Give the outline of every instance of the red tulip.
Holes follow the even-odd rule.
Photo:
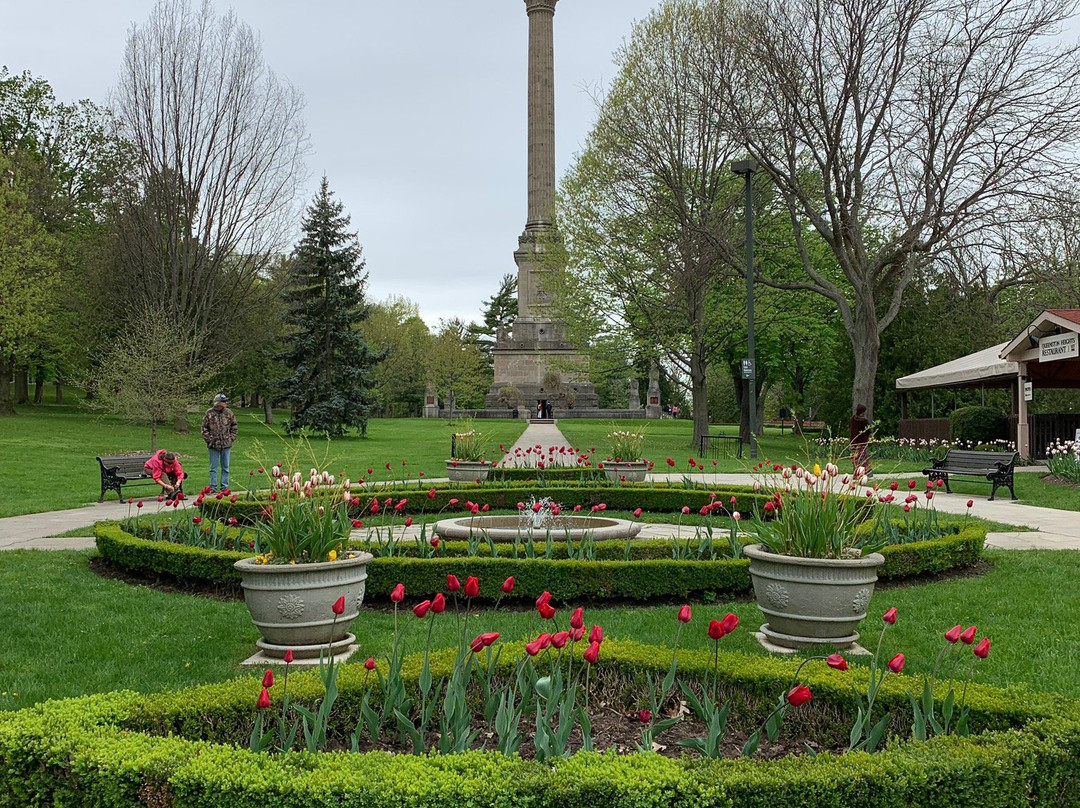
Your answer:
[[[739,623],[739,619],[738,616],[732,613],[726,613],[724,617],[721,621],[721,624],[724,630],[725,634],[729,634],[735,630]]]
[[[141,500],[140,500],[135,504],[137,504],[137,508],[141,508],[140,509],[144,506],[144,502]]]
[[[432,548],[437,549],[440,545],[440,540],[438,536],[433,536],[430,541]]]
[[[767,513],[772,513],[775,509],[775,504],[771,501],[767,501],[764,506],[764,511]]]
[[[202,523],[201,522],[203,521],[201,516],[196,516],[192,518],[192,523],[197,525]]]
[[[492,645],[499,637],[501,635],[497,632],[490,632],[479,635],[485,647]]]
[[[542,649],[540,640],[539,638],[525,645],[525,649],[528,655],[536,657]]]
[[[570,627],[574,629],[583,628],[584,623],[583,618],[583,607],[577,607],[572,614],[569,623]]]
[[[274,683],[274,675],[272,670],[268,669],[264,675],[262,684],[263,688],[268,688],[273,687]]]
[[[714,640],[718,640],[725,636],[725,632],[720,621],[714,619],[710,621],[708,628],[708,636]]]
[[[431,609],[433,613],[438,614],[443,613],[446,607],[445,598],[442,593],[437,593],[432,601]]]
[[[376,662],[373,657],[368,657],[364,664],[365,669],[369,671],[376,669]]]
[[[647,723],[651,722],[652,718],[652,714],[650,710],[646,709],[640,709],[638,715],[638,717],[641,723]]]
[[[344,613],[345,609],[345,600],[344,596],[340,596],[334,603],[332,606],[332,610],[335,615],[340,615]]]
[[[962,626],[958,624],[944,633],[944,638],[950,643],[955,644],[960,638],[962,631]]]
[[[887,664],[890,671],[899,674],[903,669],[905,662],[904,654],[900,653],[893,657]]]
[[[468,576],[464,589],[465,596],[468,598],[476,598],[479,594],[479,588],[478,579],[474,576]]]
[[[990,648],[990,639],[985,637],[974,647],[973,651],[976,657],[983,659],[987,658]]]
[[[897,614],[897,609],[894,607],[890,607],[884,614],[882,618],[885,623],[892,624],[896,624]]]
[[[503,582],[501,589],[504,594],[509,594],[513,591],[515,584],[515,579],[512,575]]]
[[[633,514],[635,518],[640,518],[640,517],[642,513],[642,510],[639,506],[639,508],[634,509]]]
[[[431,488],[433,489],[430,489],[427,495],[429,499],[434,499],[437,493],[437,492],[435,488]]]
[[[284,655],[284,662],[287,664],[292,664],[294,657],[292,649],[287,649]]]
[[[590,643],[598,644],[602,642],[604,637],[602,628],[598,625],[593,625],[589,634],[589,639]]]
[[[451,506],[455,506],[459,504],[459,500],[457,498],[453,498],[448,501],[448,505]]]
[[[547,620],[553,619],[557,610],[548,603],[542,603],[537,608],[542,619]]]
[[[691,608],[688,604],[684,604],[680,609],[677,616],[678,620],[683,623],[688,623],[691,619]]]
[[[682,514],[685,515],[689,514],[690,510],[689,506],[683,506],[681,510]]]
[[[845,659],[841,654],[835,653],[830,655],[825,659],[828,666],[834,669],[842,671],[848,670],[848,664]]]
[[[973,500],[968,499],[966,506],[969,509],[973,507]]]
[[[668,457],[666,461],[669,467],[673,467],[675,466],[675,462],[672,458]]]
[[[555,633],[551,637],[551,643],[554,648],[559,649],[563,648],[570,638],[569,632],[565,631]]]
[[[590,644],[588,649],[584,652],[583,657],[584,661],[590,664],[594,664],[597,662],[600,648],[600,642],[595,641]]]
[[[267,689],[263,688],[257,700],[257,709],[265,709],[271,707],[271,702],[269,693]]]
[[[470,650],[475,653],[479,653],[485,646],[484,645],[482,636],[477,636],[470,644]]]
[[[459,591],[461,588],[460,580],[455,576],[457,575],[449,574],[447,576],[447,587],[448,591],[453,592]]]
[[[908,487],[909,489],[913,489],[915,488],[917,484],[915,479],[909,479],[908,482]]]
[[[571,638],[575,643],[580,641],[584,635],[584,630],[583,626],[578,626],[580,627],[573,628],[571,632]]]
[[[977,625],[972,625],[963,631],[960,636],[960,640],[966,644],[973,644],[977,631]]]
[[[899,485],[897,481],[892,481],[889,486],[889,487],[891,491],[895,491],[898,489]]]
[[[545,590],[535,601],[538,610],[541,605],[550,603],[551,596],[550,592]]]
[[[790,690],[786,695],[786,699],[791,706],[797,707],[811,700],[812,694],[808,686],[802,685],[797,685]]]
[[[398,583],[391,592],[390,599],[395,603],[400,603],[404,600],[405,594],[405,588],[402,583]]]
[[[412,517],[407,517],[404,521],[404,527],[409,527],[413,524],[413,520]]]
[[[418,618],[424,618],[432,605],[431,600],[424,600],[413,607],[413,614]]]

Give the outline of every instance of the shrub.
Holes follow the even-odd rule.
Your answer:
[[[957,443],[966,441],[973,445],[984,444],[992,444],[996,441],[1008,439],[1008,427],[1006,417],[995,408],[986,406],[970,406],[954,410],[949,417],[952,442]]]

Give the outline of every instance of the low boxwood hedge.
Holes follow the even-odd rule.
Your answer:
[[[375,558],[368,566],[367,599],[384,600],[396,583],[404,583],[407,591],[434,592],[444,588],[446,574],[478,576],[485,584],[480,591],[483,598],[494,598],[499,593],[493,584],[513,575],[517,583],[512,597],[529,600],[548,590],[558,600],[617,598],[637,600],[675,598],[699,600],[729,597],[747,592],[751,589],[747,559],[706,561],[643,557],[631,561],[607,560],[534,559],[484,555],[470,557],[450,556],[433,558],[401,556]],[[185,583],[239,586],[239,576],[232,563],[250,554],[203,549],[135,537],[114,524],[101,523],[95,529],[98,551],[109,563],[133,573],[165,575]],[[950,535],[934,540],[887,547],[882,552],[887,561],[879,574],[884,579],[899,579],[971,566],[981,557],[986,531],[983,523],[970,520]],[[605,554],[624,552],[625,542],[603,543]],[[645,557],[655,551],[657,542],[634,541],[631,545],[643,544]]]
[[[1018,693],[972,684],[967,690],[974,736],[937,738],[924,742],[893,740],[881,753],[790,757],[774,761],[671,759],[652,754],[579,753],[550,765],[491,752],[426,757],[372,753],[255,755],[244,749],[260,681],[253,677],[154,695],[119,692],[44,703],[19,712],[0,714],[0,807],[39,805],[198,808],[241,808],[339,806],[402,808],[504,808],[508,806],[606,808],[724,808],[840,805],[850,808],[917,805],[956,808],[1076,805],[1080,797],[1080,707],[1074,702],[1038,693]],[[792,679],[793,661],[720,653],[719,670],[725,698],[732,697],[732,728],[753,726]],[[790,713],[782,731],[796,735],[819,725],[845,732],[852,713],[851,686],[866,687],[865,669],[840,673],[811,662],[801,676],[814,692],[814,700]],[[609,675],[659,676],[667,666],[670,651],[607,640],[598,667]],[[340,740],[352,730],[359,695],[375,680],[358,664],[343,666],[330,737]],[[883,684],[877,704],[897,717],[906,712],[908,689],[921,689],[921,682],[895,675]],[[291,697],[310,706],[322,693],[314,672],[294,673],[289,682]],[[701,680],[711,664],[709,651],[680,652],[680,677]],[[435,676],[446,674],[447,655],[438,655],[432,665]],[[419,671],[418,658],[408,659],[405,675],[413,683]],[[513,653],[506,653],[501,664],[509,667]]]
[[[549,497],[566,509],[580,504],[586,512],[594,505],[604,504],[611,510],[632,511],[638,508],[650,513],[678,514],[685,506],[695,513],[715,500],[722,501],[725,511],[716,510],[719,516],[731,509],[747,513],[760,510],[769,497],[750,488],[729,486],[714,489],[652,483],[599,486],[592,483],[577,486],[563,484],[540,487],[524,480],[521,484],[485,484],[481,486],[414,488],[388,488],[353,492],[361,504],[350,508],[350,518],[360,518],[369,513],[372,499],[378,496],[381,510],[388,497],[397,502],[408,500],[399,513],[414,516],[420,513],[449,517],[468,512],[465,504],[468,500],[498,510],[516,510],[518,502],[527,501],[530,494]],[[205,515],[221,520],[234,518],[245,525],[260,519],[269,502],[264,499],[242,499],[232,502],[227,498],[208,497],[198,506]],[[730,505],[732,496],[736,499],[735,506]]]

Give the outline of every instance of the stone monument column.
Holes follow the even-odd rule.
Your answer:
[[[577,390],[574,415],[599,408],[599,397],[587,377],[587,360],[573,350],[562,325],[556,321],[548,296],[543,287],[545,244],[557,237],[554,225],[556,174],[555,150],[554,17],[557,0],[524,0],[528,20],[527,157],[527,212],[525,228],[519,237],[514,256],[518,271],[518,315],[510,335],[499,335],[492,353],[494,364],[494,381],[485,398],[485,408],[498,409],[498,391],[508,384],[517,387],[527,402],[551,398],[551,390],[544,390],[544,378],[550,372],[558,372]]]
[[[659,419],[661,415],[659,375],[659,367],[654,360],[650,366],[648,385],[646,411],[646,418],[651,419]]]

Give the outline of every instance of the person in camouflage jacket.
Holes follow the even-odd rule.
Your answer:
[[[210,470],[210,488],[214,490],[228,489],[231,447],[237,438],[238,426],[234,414],[228,407],[228,397],[222,393],[214,397],[213,405],[205,414],[202,425],[202,436],[209,450]],[[220,489],[217,485],[219,464],[220,466]]]

